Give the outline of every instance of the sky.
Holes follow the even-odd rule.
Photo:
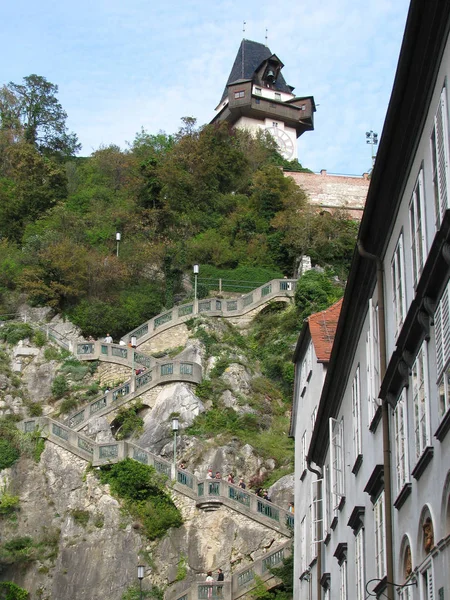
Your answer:
[[[41,75],[59,87],[58,98],[68,116],[67,127],[76,133],[83,147],[80,155],[87,156],[102,146],[113,144],[125,149],[142,127],[149,133],[176,133],[184,116],[195,116],[199,125],[209,122],[219,101],[242,38],[265,43],[284,62],[283,75],[299,96],[313,95],[317,106],[314,131],[305,133],[299,140],[299,161],[315,172],[325,169],[330,173],[361,175],[372,167],[371,146],[366,144],[366,130],[381,134],[394,78],[410,0],[246,0],[78,0],[72,3],[65,0],[1,0],[0,45],[0,86],[9,82],[20,83],[23,77],[32,74]]]

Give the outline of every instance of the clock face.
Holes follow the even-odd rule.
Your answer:
[[[274,137],[278,147],[280,153],[284,158],[289,160],[293,157],[294,153],[294,145],[292,140],[286,132],[282,130],[277,127],[270,127],[265,129]]]

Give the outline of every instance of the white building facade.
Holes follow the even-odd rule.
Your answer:
[[[364,213],[326,377],[318,402],[316,421],[307,450],[306,462],[316,495],[315,505],[303,527],[310,532],[316,555],[306,554],[296,506],[294,599],[364,600],[370,596],[416,600],[450,599],[450,210],[449,131],[450,70],[450,3],[433,0],[412,0],[393,90]],[[301,444],[298,434],[312,407],[303,414],[299,408],[293,414],[292,429],[295,433],[297,461]],[[296,471],[296,497],[304,493]],[[297,378],[302,379],[302,368],[297,368]]]

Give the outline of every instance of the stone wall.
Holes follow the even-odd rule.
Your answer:
[[[139,351],[141,352],[150,354],[163,351],[168,349],[186,345],[188,341],[190,333],[188,327],[183,323],[180,324],[165,331],[164,330],[153,338],[148,340],[141,345],[139,345]]]
[[[284,172],[285,177],[291,177],[306,193],[311,204],[322,208],[331,212],[337,208],[346,208],[354,219],[361,220],[370,181],[367,174],[360,177],[327,174],[326,170],[322,170],[319,174],[311,173],[289,172]]]

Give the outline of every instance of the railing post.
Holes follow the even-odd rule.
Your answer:
[[[222,293],[222,280],[223,279],[219,278],[219,293]]]

